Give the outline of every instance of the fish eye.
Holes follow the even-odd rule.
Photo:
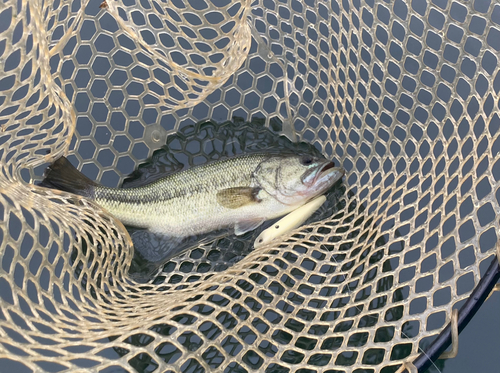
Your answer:
[[[313,157],[306,155],[305,155],[301,157],[300,161],[302,165],[306,166],[312,164],[314,159],[313,158]]]

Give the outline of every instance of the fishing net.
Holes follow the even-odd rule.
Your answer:
[[[453,310],[464,306],[494,260],[499,223],[500,77],[498,59],[500,48],[500,5],[488,0],[462,1],[296,1],[164,0],[19,1],[7,0],[0,3],[0,371],[191,372],[393,372],[425,351],[449,322]],[[147,158],[164,145],[189,165],[207,161],[213,154],[211,133],[235,116],[253,124],[231,142],[222,141],[217,152],[227,154],[246,141],[247,135],[259,140],[262,128],[310,144],[347,170],[343,188],[320,214],[319,219],[267,246],[252,251],[251,242],[229,236],[202,243],[168,262],[159,276],[146,283],[137,283],[128,276],[133,254],[132,240],[123,226],[95,204],[80,197],[35,186],[48,162],[65,153],[90,178],[109,186],[117,186]],[[195,127],[195,123],[211,119],[210,127]]]

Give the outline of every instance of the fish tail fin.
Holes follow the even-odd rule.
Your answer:
[[[99,185],[84,175],[79,171],[63,156],[54,161],[46,170],[44,180],[39,184],[45,187],[58,189],[64,191],[91,198],[94,198],[94,190],[97,185]]]

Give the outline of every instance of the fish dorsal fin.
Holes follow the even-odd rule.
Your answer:
[[[242,235],[247,232],[255,229],[261,225],[265,220],[264,218],[260,218],[262,219],[248,220],[238,221],[235,225],[234,232],[235,230],[235,235],[238,236]]]
[[[250,204],[259,203],[261,200],[257,196],[261,188],[243,187],[234,187],[221,190],[216,194],[217,202],[222,206],[231,209],[236,209]]]

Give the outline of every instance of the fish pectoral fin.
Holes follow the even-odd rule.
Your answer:
[[[231,209],[236,209],[243,206],[251,204],[258,203],[261,201],[257,196],[261,188],[243,187],[234,187],[221,190],[216,194],[217,202],[222,206]]]
[[[263,219],[245,220],[236,222],[234,229],[235,235],[239,236],[244,234],[245,233],[255,229],[261,225],[265,220],[265,219],[261,218]]]

